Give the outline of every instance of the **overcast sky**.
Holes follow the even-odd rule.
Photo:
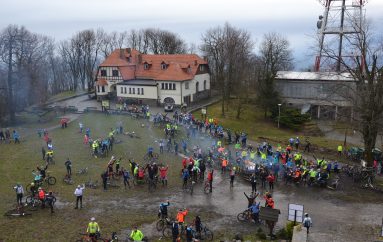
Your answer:
[[[316,22],[319,15],[323,13],[323,7],[318,0],[198,0],[191,1],[174,0],[3,0],[0,9],[0,30],[10,24],[24,25],[30,31],[39,33],[53,37],[57,40],[61,40],[71,37],[75,32],[85,29],[101,27],[107,31],[121,31],[151,27],[163,29],[178,33],[186,42],[199,44],[202,34],[208,29],[228,22],[234,26],[248,30],[252,35],[253,39],[259,43],[264,33],[271,32],[277,32],[283,35],[290,41],[294,54],[297,66],[304,67],[314,62],[315,56],[307,49],[314,44],[313,36],[316,32]],[[365,8],[367,17],[372,23],[374,28],[383,32],[383,0],[370,0]]]

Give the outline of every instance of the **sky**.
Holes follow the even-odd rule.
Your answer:
[[[301,68],[309,66],[315,59],[315,54],[311,47],[315,45],[316,23],[319,15],[323,14],[324,9],[319,0],[220,0],[197,0],[191,1],[171,0],[26,0],[2,0],[0,11],[0,30],[11,24],[23,25],[31,31],[53,37],[57,41],[68,39],[75,33],[82,30],[91,28],[96,29],[100,27],[109,32],[116,31],[120,32],[133,29],[148,28],[158,28],[175,32],[188,43],[200,44],[202,34],[211,27],[223,26],[226,21],[237,28],[245,29],[250,32],[256,44],[260,43],[265,33],[276,32],[286,37],[290,42],[296,66]],[[383,0],[370,0],[365,7],[367,19],[371,22],[374,29],[383,34]],[[349,2],[354,0],[345,0]]]

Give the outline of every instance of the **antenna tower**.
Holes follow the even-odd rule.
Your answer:
[[[319,52],[316,58],[315,65],[315,71],[328,70],[340,72],[342,68],[341,62],[347,62],[347,58],[354,58],[360,55],[350,44],[348,40],[352,39],[352,36],[360,35],[362,31],[364,20],[364,6],[367,2],[367,0],[318,0],[324,7],[324,14],[320,16],[317,24],[319,39]]]

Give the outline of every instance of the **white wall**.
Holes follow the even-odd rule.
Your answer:
[[[117,96],[120,97],[129,98],[148,99],[157,99],[157,87],[155,86],[148,86],[128,85],[118,85],[117,83]],[[144,90],[144,94],[142,96],[141,92],[141,88],[145,89]],[[129,94],[129,87],[131,90],[131,94]],[[140,94],[138,94],[138,89],[140,89]],[[133,89],[135,90],[133,95]],[[126,88],[126,92],[125,94],[125,90]],[[123,88],[123,90],[120,89]]]
[[[172,81],[158,81],[158,88],[159,94],[161,101],[161,103],[163,103],[165,98],[168,97],[170,97],[174,99],[176,105],[180,105],[182,100],[181,99],[181,82],[177,81],[170,82]],[[161,89],[162,87],[162,83],[175,84],[176,84],[176,90],[169,90]]]
[[[189,89],[185,89],[185,85],[186,81],[183,83],[183,87],[182,94],[183,95],[182,100],[183,102],[183,97],[186,96],[190,95],[191,96],[191,100],[192,102],[196,100],[193,100],[193,94],[197,93],[196,92],[196,83],[199,82],[199,91],[203,91],[204,90],[203,87],[204,80],[206,80],[206,90],[209,90],[210,88],[210,75],[207,73],[205,74],[196,75],[193,80],[189,81],[188,80],[189,85]]]
[[[100,67],[97,74],[97,79],[104,79],[107,81],[108,85],[109,86],[105,87],[107,91],[105,92],[111,92],[111,86],[115,84],[119,83],[123,81],[120,71],[119,71],[118,67]],[[118,76],[114,77],[112,76],[112,72],[113,70],[117,70],[118,72]],[[106,76],[101,76],[101,70],[106,70]],[[102,96],[103,93],[100,92]]]

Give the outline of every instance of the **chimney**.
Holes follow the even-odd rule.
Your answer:
[[[124,57],[124,49],[120,49],[120,58],[123,59]]]
[[[138,65],[142,64],[142,56],[140,53],[138,56],[138,63],[139,61]]]

